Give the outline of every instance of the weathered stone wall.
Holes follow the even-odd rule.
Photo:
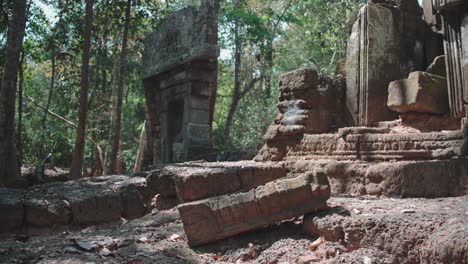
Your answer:
[[[211,147],[211,126],[213,118],[217,81],[217,59],[218,53],[217,38],[217,14],[219,2],[206,0],[199,10],[192,8],[187,8],[175,13],[162,22],[155,32],[146,35],[144,62],[144,84],[147,101],[147,144],[143,163],[145,167],[162,163],[187,161],[187,160],[210,159]]]
[[[53,228],[69,225],[88,225],[105,223],[113,221],[118,221],[122,218],[129,219],[139,218],[151,211],[151,200],[156,193],[148,187],[145,178],[121,176],[114,175],[96,178],[86,178],[74,181],[51,183],[31,187],[25,190],[20,190],[0,188],[0,233],[25,231],[28,235]]]
[[[386,106],[388,84],[395,80],[406,78],[410,72],[418,70],[425,70],[435,57],[443,52],[440,45],[442,40],[434,34],[421,18],[422,11],[417,5],[417,0],[399,1],[397,6],[369,3],[362,7],[353,26],[348,45],[347,60],[346,121],[348,125],[372,125],[380,121],[397,119],[397,115]]]

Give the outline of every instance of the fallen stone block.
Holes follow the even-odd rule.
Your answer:
[[[21,228],[23,224],[24,211],[23,198],[24,192],[19,190],[13,189],[0,188],[0,232],[12,232],[17,230]]]
[[[443,114],[448,113],[449,109],[448,96],[447,79],[439,76],[419,71],[411,72],[408,79],[395,81],[390,83],[388,91],[389,92],[387,104],[389,108],[400,113],[415,112],[422,113]]]
[[[182,202],[194,201],[240,191],[246,191],[269,182],[286,176],[287,172],[281,164],[268,162],[264,163],[260,163],[251,161],[242,161],[238,162],[197,163],[187,163],[170,165],[166,166],[161,169],[151,173],[147,180],[150,187],[163,197],[170,198],[176,196]]]
[[[58,194],[70,203],[72,214],[72,223],[79,225],[95,224],[109,222],[118,220],[122,217],[134,218],[142,215],[146,212],[150,197],[150,193],[146,189],[146,180],[143,178],[131,178],[124,176],[118,176],[114,175],[103,177],[80,179],[82,180],[68,182],[61,185],[54,186],[50,191]]]
[[[309,172],[293,178],[286,178],[273,181],[246,192],[231,194],[189,203],[181,204],[178,208],[190,246],[198,246],[251,230],[257,229],[274,223],[316,211],[323,207],[330,196],[330,190],[326,176],[318,169],[315,173]]]
[[[122,202],[122,217],[126,219],[135,219],[144,216],[149,209],[149,207],[144,198],[142,194],[138,191],[137,187],[132,185],[124,187],[120,194]]]
[[[150,211],[151,207],[151,201],[155,194],[148,186],[146,179],[141,177],[133,177],[117,176],[113,176],[114,181],[110,187],[114,190],[118,191],[120,194],[122,202],[122,217],[126,219],[133,219],[141,217]]]
[[[66,225],[70,223],[72,218],[71,211],[71,207],[69,202],[58,195],[54,193],[50,193],[47,189],[53,188],[53,184],[46,184],[46,185],[30,188],[24,203],[25,205],[25,223],[28,228],[51,228]]]

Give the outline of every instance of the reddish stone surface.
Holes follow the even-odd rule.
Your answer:
[[[303,215],[308,212],[315,212],[324,206],[326,201],[331,196],[326,176],[321,171],[314,174],[308,173],[292,178],[286,178],[271,182],[246,192],[236,193],[183,204],[178,207],[183,222],[189,245],[194,246],[202,245],[244,232],[256,229],[284,220]]]
[[[157,193],[165,197],[177,197],[180,202],[188,202],[240,191],[247,191],[256,187],[283,177],[287,175],[286,169],[281,164],[269,162],[261,163],[250,161],[241,161],[237,162],[218,162],[214,163],[198,162],[193,162],[169,165],[163,167],[150,173],[148,180],[149,185],[154,187]]]

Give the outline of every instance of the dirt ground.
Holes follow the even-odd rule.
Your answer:
[[[191,249],[187,245],[181,220],[176,209],[152,213],[142,218],[131,221],[122,220],[118,223],[82,228],[72,228],[50,231],[37,236],[14,235],[0,237],[0,263],[126,263],[130,264],[151,263],[261,263],[269,264],[308,263],[468,263],[468,196],[452,198],[434,199],[400,199],[370,197],[334,197],[329,200],[330,209],[314,216],[307,216],[304,226],[302,217],[234,237],[202,247]],[[314,233],[319,232],[320,237]]]

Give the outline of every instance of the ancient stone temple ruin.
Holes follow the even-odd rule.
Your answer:
[[[468,164],[466,154],[467,131],[465,111],[466,96],[464,62],[468,45],[464,37],[464,14],[467,4],[462,1],[425,1],[424,11],[415,0],[395,1],[369,1],[352,16],[345,67],[335,76],[325,76],[312,69],[300,69],[281,75],[279,83],[278,115],[265,135],[265,143],[253,162],[219,163],[190,163],[167,166],[153,172],[148,179],[149,183],[160,188],[159,200],[180,203],[178,207],[190,245],[197,246],[293,217],[316,212],[326,208],[326,200],[332,195],[368,195],[398,197],[436,197],[468,195]],[[314,213],[304,219],[304,224],[313,222]],[[317,234],[318,228],[305,228],[308,232]]]
[[[147,113],[146,124],[148,143],[145,150],[144,165],[148,166],[162,163],[179,162],[190,160],[208,159],[211,152],[211,127],[216,96],[218,47],[217,24],[218,3],[214,1],[206,1],[199,10],[191,7],[176,12],[162,22],[156,30],[146,36],[143,69],[144,84],[147,101]]]
[[[178,161],[206,159],[211,147],[211,123],[216,87],[216,68],[217,48],[216,23],[217,1],[206,0],[200,9],[186,8],[163,21],[156,31],[147,36],[144,72],[144,82],[147,99],[147,125],[148,141],[145,157],[147,166],[156,165],[154,169],[133,176],[109,176],[33,186],[25,190],[0,188],[0,232],[23,232],[29,235],[54,227],[91,225],[116,221],[111,238],[87,228],[72,236],[62,230],[53,239],[78,243],[85,238],[108,243],[86,250],[86,258],[99,248],[98,262],[110,257],[130,263],[166,263],[267,263],[295,260],[299,263],[468,263],[468,124],[467,17],[468,1],[452,0],[424,0],[422,9],[416,0],[370,0],[351,16],[346,59],[332,76],[326,76],[313,69],[298,69],[281,75],[279,82],[278,113],[264,137],[264,144],[254,160],[233,162]],[[0,240],[0,262],[16,263],[10,255],[26,254],[28,246],[19,235],[10,241]],[[68,246],[52,253],[78,260],[84,259],[85,255]],[[259,258],[259,248],[267,248],[262,252],[277,253],[275,259]],[[45,239],[35,239],[37,244],[48,246]],[[297,252],[313,258],[297,259]],[[135,250],[135,259],[129,259],[131,250]],[[244,255],[241,243],[248,245]],[[229,254],[236,255],[234,259],[224,258]]]

